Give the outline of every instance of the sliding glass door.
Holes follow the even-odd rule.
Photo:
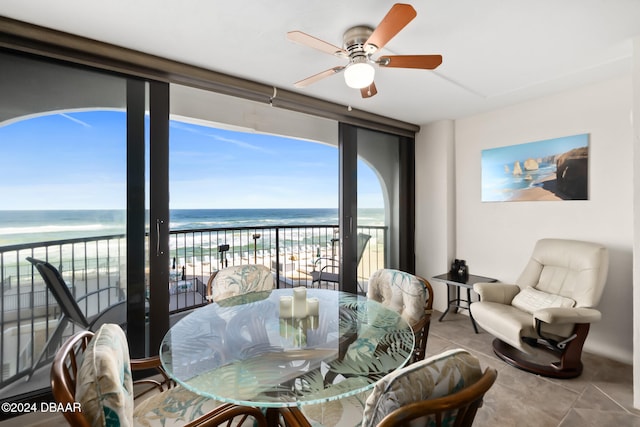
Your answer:
[[[352,292],[365,292],[370,274],[379,268],[394,268],[411,272],[415,270],[413,238],[414,226],[414,173],[413,138],[404,137],[357,127],[340,123],[341,170],[341,234],[343,238],[343,249],[344,276],[342,280],[343,289]]]
[[[399,232],[400,190],[398,179],[401,168],[399,153],[399,140],[397,136],[360,128],[357,132],[358,170],[358,189],[357,193],[358,215],[358,226],[361,239],[365,248],[358,262],[358,284],[366,283],[371,272],[384,267],[398,268],[399,262],[399,250],[400,236]]]
[[[319,258],[328,258],[341,266],[333,271],[342,273],[348,279],[322,285],[362,293],[372,272],[382,267],[405,268],[414,255],[401,255],[408,232],[413,212],[409,202],[412,198],[403,182],[412,174],[413,157],[402,155],[414,145],[412,139],[317,118],[207,91],[171,84],[171,114],[170,181],[172,224],[170,249],[171,281],[170,305],[173,310],[201,303],[203,285],[211,271],[228,265],[253,261],[266,263],[280,279],[282,286],[311,285],[311,273],[322,265],[313,263]],[[289,224],[303,225],[302,211],[312,212],[310,208],[324,209],[322,216],[308,217],[324,226],[287,234]],[[296,208],[298,217],[290,218],[267,209]],[[404,219],[404,206],[410,206],[411,214]],[[347,254],[352,257],[344,269]]]
[[[73,309],[69,304],[58,304],[38,271],[26,258],[32,258],[48,263],[57,269],[88,323],[96,316],[111,311],[110,318],[126,325],[127,277],[127,176],[126,172],[127,138],[126,79],[46,61],[0,52],[0,157],[2,161],[0,176],[0,321],[1,400],[49,386],[49,363],[61,341],[74,331],[87,325],[73,325],[66,313]]]

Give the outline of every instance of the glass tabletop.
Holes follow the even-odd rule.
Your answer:
[[[281,407],[323,402],[341,398],[367,390],[385,375],[405,365],[411,355],[414,344],[414,335],[409,325],[395,312],[368,298],[337,291],[312,289],[300,292],[293,289],[280,289],[271,291],[252,293],[230,298],[199,308],[175,324],[164,337],[159,354],[163,366],[172,378],[191,391],[224,402],[263,407]],[[300,297],[305,291],[306,306],[301,311]]]

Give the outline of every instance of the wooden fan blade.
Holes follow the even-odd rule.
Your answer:
[[[374,82],[372,82],[370,86],[361,89],[361,94],[362,98],[369,98],[374,96],[377,94],[377,90],[376,86]]]
[[[348,56],[348,52],[341,48],[319,39],[307,34],[300,31],[292,31],[287,33],[287,38],[292,41],[333,55],[342,56]]]
[[[384,56],[379,58],[378,62],[379,66],[384,67],[406,68],[429,69],[436,69],[442,62],[442,55],[400,55],[398,56]]]
[[[341,71],[346,67],[343,66],[339,66],[332,68],[311,76],[297,82],[294,85],[299,88],[303,88],[324,78],[328,77]]]
[[[374,31],[370,36],[364,46],[366,51],[368,45],[374,45],[379,50],[390,40],[404,28],[409,22],[415,18],[417,14],[415,10],[411,5],[398,3],[393,6]]]

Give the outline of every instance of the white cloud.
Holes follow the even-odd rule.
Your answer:
[[[62,113],[58,114],[62,117],[67,119],[71,121],[79,124],[87,128],[91,128],[93,127],[89,124],[76,118],[75,118],[64,113]]]

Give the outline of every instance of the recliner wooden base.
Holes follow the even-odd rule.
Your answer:
[[[566,369],[562,370],[557,367],[560,362],[555,362],[547,364],[539,364],[525,358],[522,356],[526,356],[521,351],[496,338],[493,342],[494,353],[501,359],[510,365],[522,370],[543,376],[548,377],[564,379],[574,378],[578,376],[582,373],[582,364],[580,361],[579,366],[570,369]]]
[[[510,345],[498,339],[493,340],[493,348],[496,355],[507,363],[517,368],[536,374],[547,377],[563,379],[568,379],[580,376],[583,370],[583,365],[581,361],[581,354],[583,345],[589,329],[590,324],[577,324],[573,330],[577,337],[569,342],[563,351],[555,350],[543,345],[539,345],[536,347],[549,354],[561,357],[556,361],[543,364],[529,359],[526,354]]]

